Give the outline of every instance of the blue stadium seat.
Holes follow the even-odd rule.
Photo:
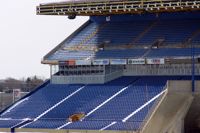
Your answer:
[[[49,84],[38,90],[26,98],[21,100],[21,103],[15,104],[0,114],[0,127],[3,127],[7,128],[18,124],[27,118],[31,118],[33,120],[39,115],[44,114],[39,118],[35,121],[32,121],[23,128],[48,128],[55,129],[62,126],[63,130],[64,129],[78,129],[99,130],[105,127],[114,122],[114,124],[106,128],[106,130],[136,130],[140,128],[153,109],[156,105],[159,99],[153,101],[143,108],[138,112],[126,120],[127,121],[122,122],[125,118],[133,112],[141,107],[151,99],[157,95],[163,90],[167,80],[182,80],[192,78],[185,76],[143,76],[141,77],[122,77],[114,80],[107,83],[103,84],[86,85],[82,90],[57,106],[54,107],[54,105],[60,102],[64,98],[79,88],[84,85],[65,85]],[[96,110],[89,115],[84,118],[83,121],[75,122],[68,125],[64,126],[68,121],[69,116],[74,115],[72,114],[83,112],[87,115],[89,113],[96,108]],[[123,89],[125,90],[123,91],[111,99],[111,95],[112,96],[122,90]],[[109,101],[101,106],[100,105],[108,99],[110,99]],[[6,121],[2,119],[9,119]],[[50,111],[49,108],[53,108]],[[48,110],[45,114],[44,112],[47,110]]]
[[[24,99],[22,100],[24,101],[19,104],[17,102],[14,106],[14,108],[12,107],[10,107],[7,111],[2,114],[1,115],[2,118],[10,118],[17,119],[30,118],[34,118],[55,104],[59,101],[66,97],[66,96],[70,94],[74,91],[81,87],[81,85],[62,85],[48,84],[48,85],[44,87],[37,91],[37,93],[33,93],[31,96]],[[37,110],[38,111],[33,111],[33,110]]]
[[[24,120],[18,120],[12,119],[8,120],[10,119],[6,120],[0,120],[0,128],[10,128],[14,126],[23,121]]]
[[[188,57],[188,56],[190,57],[192,55],[191,50],[191,48],[160,48],[156,49],[153,49],[148,53],[149,54],[145,56],[148,57],[152,57],[157,58],[155,57],[160,58],[163,57],[161,58],[172,57]],[[197,55],[195,56],[200,55],[200,48],[196,48],[195,51],[195,55]]]
[[[65,40],[62,46],[55,52],[49,55],[46,59],[49,60],[58,60],[60,61],[74,59],[74,60],[78,59],[95,58],[138,58],[142,57],[147,50],[143,48],[145,44],[150,47],[152,45],[159,39],[164,39],[164,45],[169,46],[184,44],[188,39],[192,38],[194,34],[200,29],[200,24],[199,26],[200,20],[198,19],[186,19],[188,20],[180,19],[156,19],[148,21],[142,20],[133,21],[135,20],[118,21],[104,22],[106,21],[98,21],[96,22],[91,18],[87,25],[81,29],[76,34]],[[152,50],[146,57],[179,57],[190,56],[190,52],[189,48],[164,48],[162,49]],[[128,49],[130,48],[119,48],[111,49],[107,50],[107,49],[97,51],[89,50],[85,50],[80,48],[75,51],[67,49],[62,49],[66,47],[77,46],[98,46],[104,44],[107,46],[137,46],[136,48]],[[192,42],[196,44],[200,44],[199,35],[198,35],[193,38]],[[142,48],[137,48],[139,46],[142,46]],[[106,41],[109,44],[105,44]]]
[[[186,20],[182,19],[180,20],[159,20],[157,24],[147,33],[140,39],[138,43],[141,44],[152,45],[156,40],[160,39],[164,39],[164,42],[167,44],[171,45],[176,44],[180,44],[184,42],[185,40],[190,38],[197,29],[200,29],[200,24],[199,26],[200,20]]]

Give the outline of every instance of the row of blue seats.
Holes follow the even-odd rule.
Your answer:
[[[89,21],[88,25],[83,28],[79,31],[76,35],[69,39],[64,42],[64,46],[68,46],[66,47],[72,46],[76,46],[82,44],[82,42],[84,42],[83,45],[98,45],[104,42],[105,41],[109,41],[109,39],[112,43],[113,44],[128,44],[140,33],[146,28],[148,27],[149,23],[147,22],[136,23],[132,22],[132,23],[127,22],[121,23],[98,23]]]
[[[43,112],[50,108],[57,103],[75,91],[79,88],[83,86],[84,85],[63,85],[49,84],[35,93],[33,93],[33,94],[22,101],[20,101],[8,109],[0,115],[0,119],[1,118],[24,119],[25,118],[33,119],[40,115]],[[85,88],[85,92],[87,92],[87,90],[90,95],[94,95],[98,94],[101,95],[101,94],[106,96],[98,99],[97,97],[97,100],[106,100],[103,98],[108,97],[117,91],[122,87],[132,82],[132,78],[128,79],[125,82],[123,77],[119,79],[115,80],[106,84],[100,85],[91,85]],[[85,93],[80,93],[79,96],[83,98]],[[54,115],[56,116],[52,115],[50,118],[54,117],[57,118],[58,114]],[[88,100],[93,100],[89,97],[84,97]],[[64,115],[64,114],[61,113],[62,117],[63,118],[67,117],[62,115]],[[60,109],[65,112],[64,107]],[[74,104],[73,100],[69,103]],[[112,89],[112,88],[116,88],[117,89]],[[79,103],[80,105],[81,107],[81,103]],[[77,98],[73,99],[76,100]],[[70,110],[73,111],[75,110]]]
[[[113,122],[117,123],[107,129],[110,130],[137,130],[143,122],[146,117],[152,108],[156,101],[153,102],[141,110],[125,122],[121,120],[134,111],[142,105],[161,92],[167,80],[178,80],[187,79],[191,77],[173,76],[143,76],[141,77],[122,77],[104,84],[87,85],[75,95],[64,101],[59,105],[46,112],[45,114],[36,121],[34,121],[26,126],[24,128],[51,128],[55,129],[64,124],[68,121],[69,116],[74,115],[72,114],[83,112],[87,114],[96,107],[116,93],[124,88],[124,87],[129,86],[127,89],[112,99],[106,104],[99,108],[86,118],[82,121],[73,123],[68,125],[63,128],[68,129],[90,129],[88,130],[96,129],[100,129]],[[64,85],[48,84],[48,85],[39,90],[35,92],[23,101],[17,103],[9,108],[5,111],[0,114],[0,127],[8,128],[13,126],[19,123],[23,120],[27,118],[32,119],[32,120],[59,102],[64,98],[71,94],[79,88],[85,85]],[[1,120],[9,118],[11,120]]]
[[[139,80],[147,80],[151,78],[139,79],[136,77],[125,77],[121,79],[123,82],[127,82],[127,80],[133,81],[136,80],[131,88],[131,86],[125,91],[109,102],[105,105],[100,108],[92,114],[84,119],[84,121],[80,122],[73,123],[63,128],[66,129],[91,129],[89,130],[95,129],[97,130],[104,127],[113,121],[117,121],[121,123],[122,119],[144,104],[146,102],[154,96],[158,94],[162,90],[165,83],[154,88],[150,86],[148,92],[146,91],[148,84],[152,85],[150,84],[154,81],[147,81],[145,85],[140,86],[142,82]],[[115,87],[111,81],[112,87],[108,88],[101,86],[101,88],[95,85],[91,85],[86,88],[80,93],[75,96],[71,99],[63,103],[62,105],[48,113],[39,120],[42,120],[38,122],[34,122],[24,128],[53,128],[54,129],[66,123],[67,118],[74,113],[83,112],[88,113],[108,98],[114,94],[113,92],[115,89],[115,93],[124,87],[119,84],[121,84],[118,79],[119,85]],[[133,118],[135,119],[129,122],[140,121],[140,125],[153,104],[147,108],[145,108],[142,114],[138,112],[138,116]],[[58,120],[60,125],[51,122],[47,123],[48,119],[54,120]],[[166,82],[166,78],[162,79]]]
[[[98,130],[106,126],[116,120],[116,125],[111,126],[106,130],[137,130],[141,125],[146,117],[148,113],[152,108],[155,102],[155,101],[150,104],[144,108],[142,110],[132,117],[126,122],[122,124],[122,119],[134,111],[148,101],[153,97],[158,94],[163,90],[163,86],[165,85],[167,80],[180,79],[179,75],[176,77],[136,77],[131,77],[136,81],[128,89],[97,110],[92,114],[84,119],[84,120],[80,122],[76,122],[63,127],[65,129],[81,129],[94,130]],[[90,111],[100,103],[95,95],[99,95],[98,91],[91,97],[96,97],[95,99],[91,98],[89,99],[84,97],[89,97],[88,93],[91,94],[91,88],[89,88],[88,91],[83,91],[84,94],[80,94],[74,97],[71,101],[76,101],[76,103],[72,103],[69,101],[62,104],[61,106],[50,112],[37,121],[33,122],[24,128],[50,128],[54,129],[67,123],[67,117],[74,113],[81,112],[85,112],[86,114]],[[104,98],[105,94],[101,92],[99,99]],[[130,78],[125,76],[122,80],[124,82]],[[109,94],[110,90],[105,91]],[[104,88],[97,88],[104,90]],[[71,110],[67,110],[68,107]],[[64,112],[63,109],[67,109]],[[134,124],[131,127],[130,124]],[[116,87],[111,89],[118,88]],[[121,84],[119,81],[119,85]],[[79,103],[81,103],[81,107]],[[110,82],[109,83],[114,84]]]
[[[20,120],[6,119],[8,120],[4,119],[5,120],[1,119],[0,120],[0,128],[10,128],[22,122],[24,120]]]
[[[36,117],[42,112],[49,108],[55,104],[59,101],[66,97],[66,96],[70,94],[75,90],[81,87],[83,85],[59,85],[49,84],[35,93],[34,93],[30,96],[26,98],[23,102],[17,103],[14,106],[16,107],[12,108],[12,107],[10,108],[2,114],[1,113],[0,117],[5,118],[10,118],[17,119],[28,118],[32,119]],[[35,110],[37,111],[32,111]]]
[[[106,59],[113,58],[135,58],[148,57],[155,58],[164,57],[162,58],[169,57],[187,57],[192,55],[191,50],[191,48],[160,48],[156,49],[151,49],[149,52],[148,49],[133,49],[113,50],[101,50],[97,52],[91,51],[71,51],[71,52],[63,50],[60,50],[50,56],[49,56],[48,60],[64,60],[77,59],[81,59],[92,58],[90,59],[96,58],[100,59],[108,58]],[[195,48],[195,55],[198,56],[200,55],[200,48]],[[148,52],[145,56],[145,54],[148,50]]]
[[[149,85],[146,81],[146,85],[141,85],[140,81],[141,79],[138,81],[137,81],[125,91],[118,96],[118,97],[114,99],[104,106],[98,110],[93,114],[87,118],[85,119],[88,120],[107,120],[120,121],[128,115],[128,114],[133,113],[130,111],[134,111],[139,107],[143,105],[143,104],[151,99],[156,95],[160,93],[163,89],[163,87],[166,82],[166,81],[164,78],[165,83],[161,85],[157,85],[154,80],[153,82],[150,78],[142,78],[142,80],[147,80],[152,81],[150,82],[154,84],[153,86],[149,86]],[[142,121],[143,119],[146,115],[144,113],[142,117],[141,114],[138,119],[131,119],[128,121]],[[159,80],[163,80],[161,77]]]
[[[173,44],[182,43],[193,36],[193,34],[199,30],[200,30],[200,24],[199,26],[200,20],[198,19],[190,19],[186,20],[182,19],[175,19],[163,20],[155,19],[157,20],[147,21],[134,21],[128,22],[130,21],[118,22],[104,22],[100,23],[89,21],[87,25],[71,38],[65,41],[64,45],[68,47],[69,46],[79,45],[83,43],[83,45],[98,45],[104,43],[105,41],[109,41],[111,43],[107,45],[110,45],[134,44],[143,45],[152,45],[155,41],[159,39],[164,39],[165,44]],[[200,41],[198,37],[197,37],[193,39],[196,41]],[[138,36],[143,35],[140,37]]]
[[[146,33],[138,42],[140,44],[146,44],[144,45],[153,44],[156,40],[160,39],[164,39],[164,42],[167,44],[171,44],[171,45],[179,43],[182,43],[188,39],[192,37],[193,33],[200,29],[200,24],[199,26],[200,20],[166,20],[164,21],[158,21],[155,26],[152,27],[151,30]]]
[[[84,44],[89,45],[96,45],[104,43],[106,41],[110,41],[110,44],[108,45],[116,45],[129,44],[133,42],[135,38],[147,28],[150,24],[149,22],[144,22],[146,21],[138,23],[136,22],[123,22],[117,23],[113,22],[104,24],[105,26],[101,29],[99,31],[96,35],[87,42]]]
[[[146,57],[154,57],[152,58],[159,57],[157,58],[162,57],[164,58],[169,57],[187,57],[192,55],[192,49],[190,48],[159,48],[157,49],[153,49],[148,53]],[[197,56],[199,56],[200,54],[200,48],[195,48],[194,54]]]
[[[117,80],[117,83],[115,83],[116,81],[109,83],[108,83],[101,85],[89,85],[85,87],[82,91],[63,103],[63,104],[58,107],[50,112],[41,118],[67,118],[74,113],[81,112],[87,112],[94,108],[94,107],[98,105],[114,94],[120,90],[124,87],[128,85],[135,80],[135,76],[134,78],[126,78],[122,77],[122,78]],[[68,109],[69,108],[71,109]]]
[[[65,47],[66,46],[69,46],[80,45],[86,38],[87,37],[89,36],[99,28],[99,24],[97,23],[92,23],[90,22],[86,25],[88,26],[86,26],[74,36],[71,38],[70,38],[64,42]]]
[[[200,34],[195,34],[200,30],[199,19],[170,19],[166,20],[158,19],[148,21],[135,21],[111,22],[97,22],[90,20],[87,23],[82,29],[73,36],[68,39],[64,42],[63,47],[77,46],[84,45],[82,46],[100,45],[106,42],[109,43],[105,45],[119,45],[126,44],[124,45],[130,44],[143,45],[143,44],[147,45],[151,45],[158,39],[164,39],[164,43],[169,44],[178,44],[186,42],[190,38],[194,35],[196,35],[193,39],[192,42],[196,44],[200,44]],[[132,50],[128,51],[122,50],[123,51],[116,50],[104,51],[100,51],[96,53],[93,51],[77,51],[63,50],[59,49],[48,57],[46,58],[49,60],[59,60],[78,59],[82,59],[90,57],[99,58],[137,58],[142,56],[146,50]],[[163,57],[166,55],[167,57],[176,56],[188,56],[189,54],[188,50],[170,49],[160,49],[156,51],[152,50],[146,57],[155,57],[158,55]],[[159,55],[160,51],[167,51],[168,54],[163,53],[163,55]],[[179,53],[179,51],[183,51],[183,54],[173,54],[175,53]]]

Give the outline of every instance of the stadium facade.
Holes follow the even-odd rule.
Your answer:
[[[50,52],[43,58],[42,63],[50,65],[51,69],[51,78],[46,82],[35,90],[4,110],[0,114],[0,131],[9,131],[13,132],[18,131],[71,132],[87,133],[94,132],[119,132],[134,133],[138,132],[143,133],[184,133],[184,128],[185,118],[193,102],[194,97],[199,94],[200,88],[200,10],[200,1],[172,0],[160,0],[145,1],[75,1],[42,4],[37,7],[37,15],[66,15],[70,19],[74,19],[78,16],[90,16],[89,20],[85,23]]]

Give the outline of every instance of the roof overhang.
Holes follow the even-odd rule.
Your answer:
[[[59,63],[59,61],[57,60],[42,60],[41,63],[44,64],[54,65],[58,65]]]
[[[74,15],[83,16],[102,15],[123,14],[134,14],[151,13],[170,12],[187,11],[191,11],[200,10],[200,0],[196,0],[194,1],[190,0],[186,1],[178,0],[138,0],[132,0],[120,1],[114,0],[112,1],[98,0],[94,1],[74,1],[62,2],[54,3],[40,4],[37,8],[37,14],[40,15],[62,15],[67,16]]]

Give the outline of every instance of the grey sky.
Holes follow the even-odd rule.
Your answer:
[[[35,11],[36,7],[40,3],[49,2],[53,2],[50,0],[8,0],[4,1],[1,1],[0,16],[0,79],[9,77],[20,78],[30,76],[37,75],[45,77],[49,77],[49,65],[42,65],[40,62],[43,56],[62,41],[82,24],[89,18],[87,17],[79,17],[74,20],[68,20],[67,17],[53,16],[37,16]]]

